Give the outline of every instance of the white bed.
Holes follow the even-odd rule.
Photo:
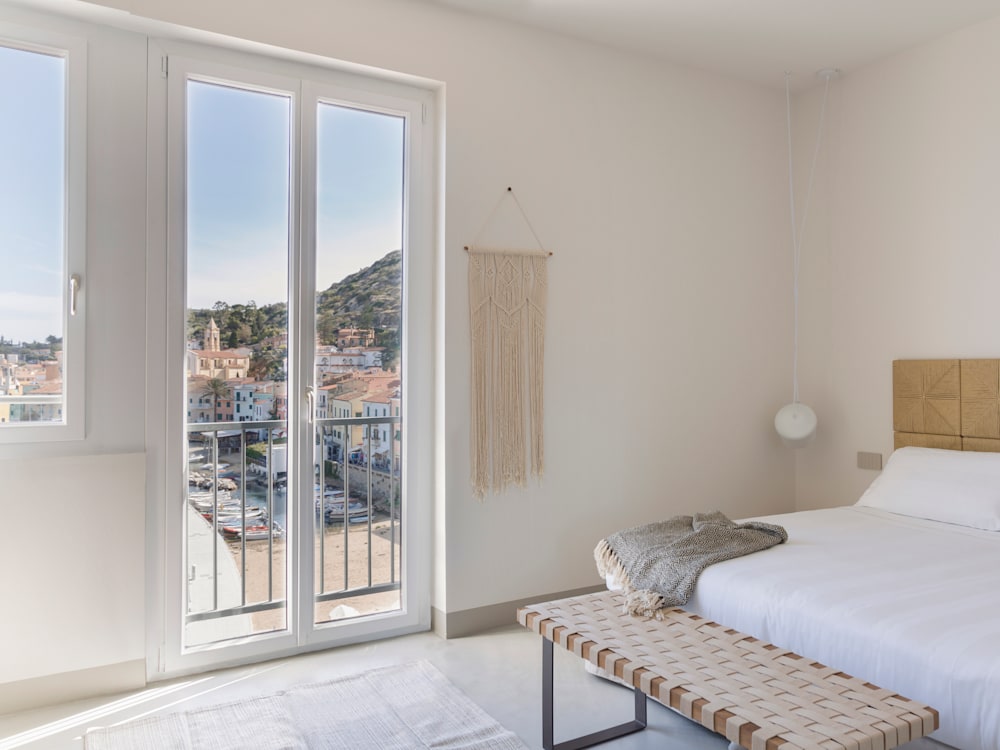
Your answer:
[[[940,728],[932,737],[961,750],[998,750],[1000,746],[1000,533],[917,519],[869,508],[854,506],[781,515],[762,519],[783,525],[789,533],[789,542],[766,551],[711,566],[701,576],[694,595],[685,608],[934,707],[940,711]]]
[[[960,750],[1000,750],[1000,360],[898,360],[893,363],[893,421],[896,451],[857,505],[759,518],[785,527],[789,541],[764,551],[712,565],[703,572],[685,609],[887,688],[940,711],[940,730],[913,745],[944,743]]]

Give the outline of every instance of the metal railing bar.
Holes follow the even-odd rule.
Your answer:
[[[348,533],[349,529],[350,493],[350,467],[349,456],[353,440],[352,429],[347,425],[345,430],[344,445],[342,456],[344,471],[344,509],[343,538],[344,542],[343,549],[343,585],[345,589],[350,585],[349,576],[349,540]]]
[[[325,462],[325,430],[324,426],[318,426],[319,436],[320,466],[319,499],[319,534],[320,538],[319,563],[319,586],[318,593],[323,593],[325,589],[325,542],[326,520],[326,501]]]
[[[213,593],[213,610],[217,610],[219,605],[218,598],[219,583],[218,578],[218,541],[219,537],[218,530],[219,509],[218,492],[218,436],[213,434],[212,445],[213,481],[212,485],[213,499]]]
[[[218,422],[190,422],[185,425],[185,429],[189,432],[213,432],[233,430],[241,428],[249,430],[271,428],[280,428],[285,426],[286,420],[261,420],[237,422],[232,421]],[[332,425],[359,426],[374,424],[398,424],[402,421],[400,416],[383,416],[381,417],[331,417],[314,419],[315,424],[327,426]],[[50,399],[60,400],[60,397],[44,397]],[[0,397],[2,399],[15,397]]]
[[[62,403],[65,398],[61,395],[42,395],[32,396],[31,394],[17,395],[10,395],[4,394],[0,396],[0,403],[21,404],[29,405],[36,404],[55,404]]]
[[[403,501],[402,468],[402,459],[405,449],[405,437],[402,433],[402,423],[400,420],[400,441],[401,445],[399,490],[400,494],[400,503],[398,509],[398,516],[395,523],[392,527],[393,531],[392,538],[393,543],[392,548],[395,552],[395,537],[396,524],[398,524],[399,532],[399,554],[398,558],[399,572],[399,580],[402,581],[403,574],[402,567],[403,567],[405,539],[402,526],[405,512]],[[395,482],[395,468],[393,465],[390,475],[390,480]],[[394,564],[393,571],[394,576],[396,571],[396,567]]]
[[[336,592],[327,592],[315,597],[317,603],[354,597],[380,593],[384,593],[390,591],[398,590],[402,587],[399,582],[395,582],[338,591]]]
[[[240,468],[240,490],[242,525],[241,540],[241,605],[246,605],[247,573],[247,564],[246,547],[247,525],[246,511],[247,507],[246,460],[246,430],[240,429],[240,451],[241,455]]]
[[[372,469],[373,462],[372,449],[372,435],[375,425],[368,427],[366,438],[367,492],[367,581],[369,589],[372,585],[372,518],[373,512]],[[349,522],[346,516],[345,517],[345,522]]]
[[[390,537],[390,582],[396,582],[395,567],[395,496],[394,492],[395,452],[395,429],[391,427],[392,433],[392,438],[390,441],[389,464],[389,493]]]
[[[268,540],[268,601],[273,601],[273,565],[274,561],[273,550],[274,521],[273,506],[273,439],[272,430],[268,427],[267,432],[268,443],[267,452],[267,460],[265,468],[267,479],[267,489],[266,500],[269,529]],[[286,525],[288,525],[287,517],[288,511],[286,499]]]
[[[185,427],[188,432],[204,432],[233,431],[238,429],[255,430],[270,428],[280,428],[285,426],[285,420],[262,420],[264,421],[224,422],[188,422]]]
[[[287,602],[283,598],[269,601],[250,604],[218,610],[210,610],[186,615],[186,622],[193,622],[244,614],[249,614],[283,608]],[[397,582],[324,593],[315,595],[316,603],[399,590],[402,586]]]
[[[333,425],[362,426],[365,425],[391,423],[396,424],[400,422],[401,417],[382,416],[380,417],[336,417],[318,418],[314,421],[318,424],[326,426]]]
[[[186,621],[187,623],[244,614],[249,614],[277,609],[285,607],[286,601],[282,599],[244,605],[222,609],[209,610],[186,615]]]

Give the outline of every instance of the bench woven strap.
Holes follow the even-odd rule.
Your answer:
[[[658,701],[750,750],[793,750],[889,750],[938,729],[938,711],[818,663],[680,609],[663,610],[661,620],[623,615],[623,596],[611,591],[527,606],[518,611],[519,623],[632,685]]]

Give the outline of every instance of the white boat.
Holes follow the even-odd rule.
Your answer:
[[[267,518],[265,509],[255,506],[248,506],[244,512],[242,508],[220,508],[218,515],[218,521],[219,525],[228,525],[241,522],[245,517],[248,523],[257,522],[265,522]],[[202,513],[202,516],[207,520],[212,521],[213,514],[210,510]]]
[[[232,495],[227,491],[219,491],[217,498],[210,493],[189,494],[189,502],[194,508],[200,512],[210,511],[214,509],[216,502],[222,507],[234,505],[239,508],[239,501],[233,499]]]
[[[344,514],[344,504],[342,500],[338,502],[329,502],[325,504],[325,517],[328,522],[339,522],[343,520]],[[367,504],[359,501],[353,501],[348,504],[348,516],[352,519],[363,514],[367,519],[368,512],[368,508]]]

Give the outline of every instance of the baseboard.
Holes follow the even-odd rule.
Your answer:
[[[486,606],[445,613],[436,609],[432,609],[432,630],[440,636],[447,638],[458,638],[476,634],[498,627],[515,623],[517,609],[528,604],[559,599],[591,593],[604,589],[604,585],[595,585],[566,591],[531,596]]]
[[[446,613],[432,606],[431,613],[431,631],[440,637],[445,638],[447,637],[446,631],[447,619]]]
[[[93,696],[139,689],[146,685],[146,666],[144,658],[115,664],[5,683],[0,683],[0,713],[12,713]]]

